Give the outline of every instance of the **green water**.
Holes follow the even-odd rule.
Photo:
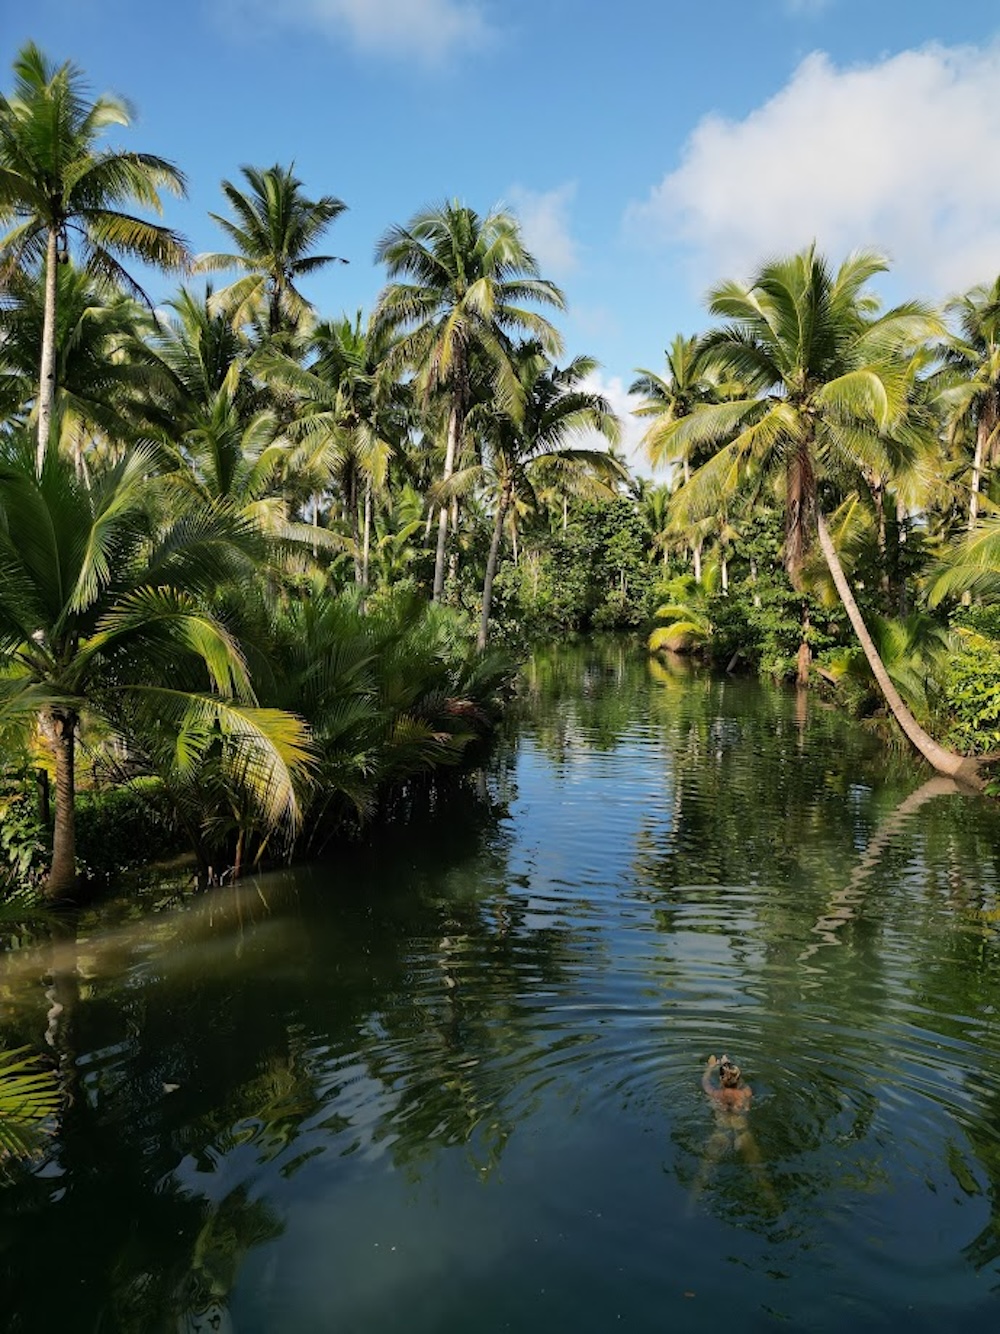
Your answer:
[[[742,1329],[955,1330],[1000,1314],[1000,941],[1000,806],[952,791],[816,702],[744,683],[651,670],[634,647],[611,644],[541,653],[526,670],[523,714],[480,785],[480,799],[445,806],[412,830],[318,867],[275,875],[143,919],[110,908],[71,940],[0,959],[3,1039],[50,1048],[73,1095],[45,1159],[33,1173],[13,1170],[0,1195],[4,1319],[13,1331],[408,1331],[697,1330],[735,1322]],[[707,1055],[725,1050],[740,1061],[755,1092],[744,1136],[721,1131],[698,1081]]]

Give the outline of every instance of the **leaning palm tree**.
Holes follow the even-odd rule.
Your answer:
[[[472,401],[472,358],[477,355],[488,368],[501,406],[515,404],[521,391],[511,360],[511,338],[524,333],[538,340],[548,355],[560,354],[560,337],[546,318],[530,308],[533,304],[563,310],[564,296],[554,284],[540,278],[536,262],[524,246],[517,220],[507,212],[497,211],[482,216],[456,200],[418,213],[406,227],[394,226],[387,231],[376,248],[376,261],[386,264],[390,281],[379,296],[374,318],[376,327],[384,327],[399,335],[394,358],[417,369],[419,386],[427,398],[439,393],[447,400],[447,426],[443,481],[447,484],[460,456],[465,423]],[[439,600],[443,594],[449,506],[440,504],[432,599]]]
[[[145,294],[121,262],[133,260],[167,269],[181,268],[189,261],[185,244],[177,233],[122,210],[134,202],[161,213],[160,189],[184,195],[184,176],[169,161],[153,155],[101,147],[99,138],[111,125],[129,125],[130,113],[127,103],[106,95],[88,100],[81,70],[69,61],[57,68],[30,42],[14,61],[15,86],[11,96],[0,96],[0,223],[14,224],[0,242],[0,277],[5,283],[17,269],[39,263],[45,274],[44,318],[37,397],[37,467],[40,472],[48,443],[56,383],[56,351],[57,265],[69,256],[71,237],[78,239],[85,268],[94,275],[121,286],[146,302]]]
[[[818,470],[856,477],[862,468],[882,476],[889,470],[887,439],[897,439],[910,403],[909,351],[941,330],[940,322],[921,304],[909,303],[880,314],[866,284],[888,266],[877,253],[856,253],[834,274],[813,246],[794,256],[766,264],[747,286],[729,280],[710,293],[710,311],[728,322],[705,336],[704,347],[720,375],[748,387],[739,399],[702,407],[669,427],[672,449],[711,445],[718,451],[676,495],[676,513],[705,512],[707,501],[730,493],[748,474],[777,477],[783,489],[786,520],[785,561],[794,586],[800,587],[804,555],[814,532],[842,601],[888,706],[912,744],[941,772],[975,777],[975,762],[942,747],[918,724],[886,672],[857,605],[817,501]]]
[[[244,275],[220,292],[217,301],[236,327],[257,322],[269,336],[297,330],[313,309],[297,287],[298,280],[331,263],[347,263],[342,257],[310,253],[326,230],[348,207],[339,199],[329,194],[312,201],[302,193],[302,183],[294,174],[293,168],[276,165],[265,169],[244,165],[241,170],[249,189],[242,189],[225,179],[221,186],[236,220],[210,214],[237,248],[231,253],[206,253],[197,257],[196,266],[201,271],[239,270]]]
[[[75,753],[80,726],[89,715],[148,739],[162,753],[166,736],[173,739],[178,764],[189,773],[207,756],[222,753],[227,779],[254,795],[263,817],[276,823],[297,817],[296,785],[309,763],[305,726],[278,711],[257,709],[240,645],[209,608],[209,597],[229,580],[249,580],[258,546],[257,532],[223,505],[183,512],[158,530],[150,516],[152,450],[137,448],[111,467],[84,480],[62,454],[49,452],[38,474],[24,436],[0,440],[0,727],[32,729],[39,718],[55,754],[56,788],[53,851],[46,893],[55,899],[71,894],[75,881]]]

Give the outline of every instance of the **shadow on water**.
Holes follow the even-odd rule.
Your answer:
[[[479,1328],[645,1329],[713,1326],[722,1284],[752,1329],[781,1317],[800,1328],[935,1328],[986,1313],[1000,1277],[1000,1056],[997,943],[1000,823],[994,806],[941,785],[807,697],[647,664],[633,643],[612,641],[539,653],[526,668],[519,714],[469,808],[453,807],[326,862],[212,893],[151,917],[122,906],[82,920],[74,934],[0,957],[4,1041],[50,1048],[68,1095],[42,1163],[21,1170],[0,1197],[0,1259],[13,1330],[363,1330]],[[738,1125],[724,1123],[699,1083],[707,1055],[727,1049],[741,1063],[754,1094]]]

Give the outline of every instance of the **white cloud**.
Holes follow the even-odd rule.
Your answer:
[[[511,206],[519,218],[526,247],[536,258],[543,276],[562,278],[576,270],[579,264],[579,246],[570,233],[569,212],[576,193],[576,182],[568,182],[548,192],[537,192],[518,186],[512,187],[508,195]]]
[[[618,415],[621,423],[621,437],[617,448],[625,455],[632,471],[650,477],[652,471],[644,450],[640,444],[640,439],[647,427],[647,422],[631,415],[639,400],[628,393],[625,383],[620,376],[606,376],[600,369],[585,378],[582,385],[587,391],[604,395],[613,411]],[[581,442],[586,448],[607,448],[606,439],[594,432]]]
[[[346,36],[357,48],[367,53],[412,57],[426,63],[437,64],[458,50],[481,47],[493,35],[479,0],[282,0],[281,5],[272,5],[269,0],[229,0],[237,12],[249,10],[263,22],[278,23],[313,30],[336,41]]]
[[[997,146],[1000,141],[1000,44],[985,49],[929,47],[900,54],[871,65],[839,69],[822,53],[807,57],[781,92],[740,121],[708,116],[696,126],[683,151],[681,165],[662,180],[645,203],[630,207],[629,222],[652,236],[686,246],[700,282],[748,274],[760,261],[776,253],[800,249],[815,237],[835,262],[852,248],[873,246],[890,254],[900,283],[913,293],[940,295],[994,277],[1000,269],[1000,173],[997,169]]]

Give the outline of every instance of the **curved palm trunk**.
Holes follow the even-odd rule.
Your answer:
[[[449,509],[447,504],[440,506],[438,521],[438,530],[432,600],[437,602],[441,599],[444,589],[446,545],[449,521]],[[443,479],[446,483],[453,474],[457,454],[461,423],[458,406],[454,405],[449,416]]]
[[[38,433],[36,455],[36,470],[41,473],[48,446],[55,393],[56,369],[55,346],[55,336],[57,305],[57,275],[58,255],[57,232],[56,227],[50,227],[47,242],[45,270],[45,293],[42,344],[40,362],[38,405]]]
[[[498,505],[483,587],[481,621],[477,641],[477,647],[481,653],[487,647],[493,584],[498,563],[504,523],[510,502],[510,487],[505,485]]]
[[[55,753],[56,784],[52,863],[45,887],[46,896],[52,900],[70,896],[77,882],[75,859],[75,733],[78,720],[77,714],[70,710],[53,710],[50,715],[51,731]]]
[[[820,546],[838,592],[874,676],[895,719],[911,743],[936,770],[976,786],[980,785],[979,765],[975,759],[948,750],[935,741],[920,725],[906,706],[888,675],[866,626],[842,567],[822,515],[817,511],[816,520]]]

